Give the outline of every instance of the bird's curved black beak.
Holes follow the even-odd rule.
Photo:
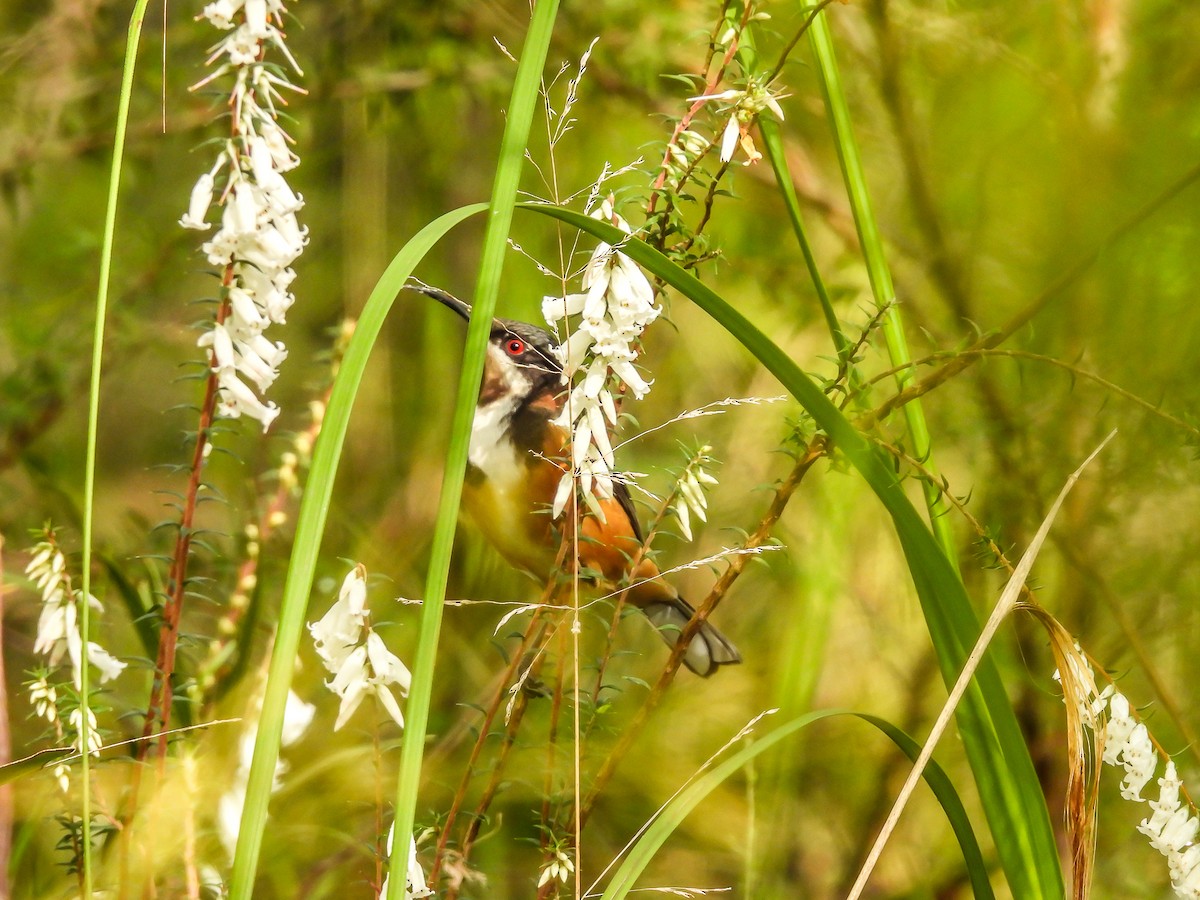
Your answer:
[[[407,284],[406,288],[433,298],[457,313],[465,320],[470,321],[471,305],[460,299],[440,289],[417,282]]]

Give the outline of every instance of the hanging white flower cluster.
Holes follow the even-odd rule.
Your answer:
[[[426,878],[417,856],[415,838],[410,838],[410,843],[408,859],[404,900],[417,900],[434,896],[434,892],[428,888]],[[393,851],[394,822],[389,831],[386,843],[386,849],[389,859]],[[386,897],[389,890],[390,874],[384,880],[380,893],[381,898]]]
[[[278,107],[287,105],[281,90],[300,90],[283,76],[283,69],[265,62],[267,46],[278,48],[298,75],[302,73],[286,46],[281,28],[284,0],[218,0],[206,6],[200,16],[229,35],[215,45],[206,64],[221,63],[193,91],[228,75],[232,81],[229,103],[232,129],[211,169],[200,176],[192,192],[188,211],[179,222],[186,229],[209,230],[206,218],[214,202],[223,209],[220,229],[202,248],[210,264],[223,268],[223,298],[215,324],[197,342],[209,351],[219,385],[217,415],[230,418],[246,415],[259,421],[265,431],[280,412],[276,404],[259,399],[276,378],[287,353],[283,343],[267,339],[263,332],[273,323],[282,324],[295,298],[289,290],[295,274],[291,267],[307,243],[307,229],[299,226],[296,215],[304,200],[292,191],[282,174],[298,166],[299,159],[290,146],[294,141],[278,124]],[[224,178],[220,192],[216,188],[218,178]]]
[[[65,653],[71,663],[72,678],[76,691],[81,689],[81,668],[85,654],[77,619],[78,591],[72,590],[64,556],[55,543],[48,540],[37,543],[25,571],[42,595],[42,607],[38,623],[33,653],[43,655],[49,668],[58,667]],[[127,664],[116,659],[95,641],[87,641],[86,659],[98,669],[101,683],[112,680],[124,670]],[[40,716],[53,720],[50,709],[58,698],[53,688],[42,679],[37,679],[31,689],[31,699]],[[88,597],[91,609],[102,611],[102,604],[94,597]]]
[[[217,834],[231,859],[234,855],[248,786],[248,781],[261,713],[261,697],[259,697],[257,715],[251,718],[238,743],[238,766],[228,787],[218,801]],[[280,745],[286,748],[296,743],[305,734],[315,714],[315,706],[306,702],[290,689],[286,699]],[[282,786],[282,779],[288,770],[287,762],[277,757],[273,776],[271,792],[275,792]],[[184,760],[193,760],[192,755],[185,755]]]
[[[573,386],[558,423],[572,430],[572,471],[566,473],[560,483],[552,509],[556,519],[566,507],[577,474],[585,501],[593,505],[592,485],[602,497],[611,497],[614,460],[607,425],[616,425],[617,417],[612,388],[622,382],[638,400],[648,392],[650,385],[636,369],[637,344],[645,327],[659,316],[662,308],[654,306],[654,290],[638,266],[617,248],[602,242],[592,255],[584,271],[582,282],[585,293],[568,295],[564,298],[546,297],[543,302],[543,317],[553,327],[571,316],[581,316],[562,349],[565,376],[569,381],[582,374]],[[605,200],[593,216],[632,233],[626,221],[614,213],[610,201]]]
[[[1154,776],[1159,762],[1159,754],[1144,723],[1136,719],[1126,698],[1110,684],[1092,702],[1092,711],[1096,714],[1106,713],[1103,761],[1110,765],[1123,767],[1125,772],[1120,788],[1123,797],[1134,802],[1147,803],[1154,812],[1139,824],[1138,830],[1150,839],[1151,846],[1167,858],[1172,886],[1177,897],[1200,900],[1200,844],[1196,843],[1200,822],[1193,807],[1180,796],[1182,786],[1174,761],[1167,759],[1162,777],[1157,780],[1160,789],[1158,800],[1146,801],[1140,794]]]
[[[719,158],[722,163],[731,162],[739,143],[745,153],[747,165],[762,159],[762,154],[757,150],[749,131],[750,127],[765,110],[769,110],[780,122],[784,121],[784,114],[778,100],[781,95],[773,93],[765,86],[752,82],[745,90],[730,89],[722,92],[689,98],[689,102],[713,100],[730,104],[729,117],[722,134]]]
[[[703,522],[707,521],[707,498],[704,485],[713,486],[719,482],[705,469],[705,465],[711,465],[713,461],[710,455],[712,447],[704,444],[689,461],[677,482],[677,499],[673,506],[679,525],[680,530],[686,540],[692,540],[691,515],[693,514]]]
[[[575,871],[575,866],[569,854],[563,848],[555,847],[551,858],[543,868],[538,881],[538,889],[551,882],[557,880],[564,884]]]
[[[344,579],[336,602],[319,622],[308,624],[316,650],[326,668],[335,677],[325,684],[342,699],[334,731],[342,727],[367,695],[375,696],[398,725],[403,726],[404,720],[391,686],[398,685],[402,696],[407,696],[412,676],[400,659],[389,651],[383,641],[368,623],[367,594],[364,569],[357,565]]]

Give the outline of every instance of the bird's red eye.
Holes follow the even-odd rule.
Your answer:
[[[510,338],[505,345],[506,351],[512,356],[518,356],[525,352],[526,346],[524,342],[518,338]]]

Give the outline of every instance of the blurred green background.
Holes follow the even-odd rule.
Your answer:
[[[1147,0],[1018,4],[873,2],[828,10],[914,357],[958,348],[1022,310],[1094,252],[1099,256],[1005,345],[1098,375],[1191,424],[1200,397],[1197,190],[1188,183],[1144,221],[1136,215],[1196,167],[1200,142],[1200,6]],[[230,502],[205,508],[205,526],[238,536],[270,469],[327,381],[331,330],[356,313],[393,253],[421,226],[446,210],[487,197],[513,68],[494,42],[519,52],[528,9],[523,2],[307,2],[295,4],[288,45],[306,72],[289,114],[302,164],[291,176],[310,234],[286,327],[271,329],[291,354],[271,395],[284,411],[266,440],[245,426],[216,453],[207,478]],[[1072,495],[1034,572],[1040,600],[1114,676],[1195,785],[1198,490],[1194,430],[1176,425],[1111,391],[1037,359],[989,358],[925,398],[937,461],[952,487],[1015,560],[1068,474],[1112,427],[1121,433]],[[8,576],[24,568],[27,531],[51,519],[77,547],[92,303],[127,9],[97,0],[0,4],[0,354],[0,527]],[[805,481],[774,534],[787,548],[754,565],[714,615],[746,660],[706,682],[684,674],[610,787],[586,833],[582,859],[588,882],[688,775],[757,712],[842,706],[879,714],[923,738],[944,697],[922,618],[886,515],[854,475],[822,462]],[[209,99],[189,94],[214,35],[189,4],[151,12],[142,46],[121,202],[101,421],[97,537],[99,550],[139,583],[168,539],[150,527],[171,516],[159,491],[176,489],[195,403],[196,328],[215,283],[178,219],[212,150],[198,145],[220,132]],[[351,558],[378,577],[371,606],[400,657],[411,660],[417,608],[391,601],[420,594],[461,347],[462,323],[437,305],[404,295],[397,301],[351,425],[312,620],[329,604]],[[860,722],[821,723],[700,808],[658,858],[646,884],[732,889],[732,897],[843,896],[907,769],[892,748]],[[555,158],[566,191],[584,188],[609,164],[645,163],[619,182],[624,197],[645,189],[688,90],[663,74],[698,72],[718,6],[690,1],[564,5],[550,61],[574,63],[598,34],[571,132]],[[297,690],[321,708],[313,728],[296,748],[265,839],[260,896],[366,896],[372,872],[374,770],[369,711],[333,736],[336,706],[306,645]],[[833,376],[832,348],[768,166],[736,167],[708,231],[722,254],[701,275],[819,378]],[[683,445],[711,444],[723,465],[698,542],[663,541],[668,566],[719,551],[762,516],[798,411],[779,402],[682,422],[630,443],[618,461],[652,491],[667,491]],[[787,149],[821,268],[851,335],[871,318],[871,300],[816,80],[802,40],[784,74]],[[697,309],[668,299],[669,317],[648,331],[643,362],[656,381],[648,399],[627,407],[644,429],[723,397],[777,397],[780,387]],[[473,865],[489,879],[463,896],[503,898],[533,895],[548,711],[534,702]],[[1042,631],[1017,618],[995,648],[1059,824],[1066,769],[1062,712]],[[873,897],[967,897],[961,861],[939,808],[924,794],[909,808],[872,884]],[[430,730],[435,744],[485,692],[504,662],[491,634],[505,608],[484,604],[448,610]],[[1166,865],[1133,829],[1145,812],[1120,801],[1109,772],[1102,795],[1095,897],[1166,897]],[[70,882],[56,869],[53,784],[48,776],[17,789],[13,896],[57,896]],[[24,586],[6,597],[4,650],[14,755],[42,746],[22,691],[38,607]],[[531,603],[538,592],[464,527],[449,592],[455,597]],[[259,626],[246,677],[215,711],[238,716],[254,686],[287,558],[286,530],[263,549]],[[424,281],[470,296],[481,220],[454,231],[417,272]],[[554,283],[512,253],[500,314],[533,321]],[[617,671],[653,681],[665,650],[637,617],[622,625]],[[434,756],[418,816],[426,824],[448,805],[470,742]],[[1003,582],[958,519],[963,575],[982,616]],[[110,695],[109,733],[132,733],[149,674],[135,664]],[[102,578],[105,646],[129,658],[143,655],[121,601]],[[771,61],[803,21],[801,7],[774,2],[758,34],[761,56]],[[555,267],[560,236],[539,217],[517,216],[513,239],[535,258]],[[198,745],[203,783],[223,789],[235,735],[213,733]],[[217,600],[231,592],[239,540],[214,537],[223,554],[200,561]],[[591,764],[645,695],[629,680],[587,752]],[[185,614],[186,656],[199,659],[219,609],[198,603]],[[970,773],[952,739],[937,754],[974,810]],[[684,596],[702,597],[714,577],[706,567],[676,577]],[[201,856],[223,869],[224,856],[204,825]],[[864,370],[884,371],[887,358],[868,348]],[[881,434],[903,440],[895,415]],[[527,190],[546,194],[531,171]]]

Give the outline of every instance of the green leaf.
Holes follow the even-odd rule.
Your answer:
[[[534,7],[508,105],[491,198],[461,372],[421,612],[420,633],[414,662],[398,776],[388,899],[403,900],[407,878],[408,847],[412,838],[439,636],[454,535],[467,461],[471,427],[483,373],[484,360],[499,289],[510,226],[559,0],[539,0]]]
[[[392,303],[421,259],[446,232],[467,218],[486,209],[482,203],[449,212],[424,227],[395,256],[369,296],[332,387],[330,399],[314,449],[312,465],[297,518],[296,534],[290,559],[258,729],[230,883],[230,898],[246,900],[251,896],[279,747],[285,707],[333,488],[353,404],[371,351]]]
[[[920,745],[904,732],[885,720],[873,716],[842,710],[825,710],[804,715],[773,730],[718,765],[678,793],[645,829],[615,873],[603,893],[600,900],[621,900],[633,890],[638,879],[650,861],[685,818],[714,790],[759,755],[809,725],[834,716],[854,716],[873,725],[893,741],[912,760],[919,755]],[[923,776],[945,812],[961,848],[968,875],[977,899],[988,900],[994,896],[987,875],[987,868],[964,807],[948,776],[936,763],[930,762]]]
[[[522,208],[561,220],[606,242],[617,244],[636,262],[697,304],[773,373],[866,480],[891,515],[913,579],[945,682],[952,685],[981,629],[960,578],[903,490],[889,459],[866,440],[787,354],[718,294],[644,242],[629,237],[612,226],[564,208],[523,203]],[[1024,898],[1061,898],[1063,894],[1061,869],[1046,804],[1023,735],[994,663],[986,656],[957,713],[959,728],[996,844],[1015,895]]]

